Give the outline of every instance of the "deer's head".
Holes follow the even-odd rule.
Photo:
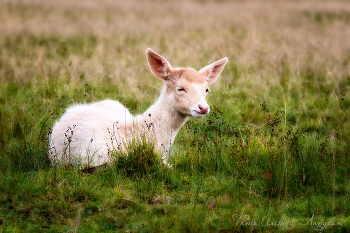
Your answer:
[[[213,84],[218,78],[228,60],[226,57],[207,66],[198,71],[191,68],[173,68],[165,58],[150,49],[146,49],[146,55],[150,69],[155,76],[163,80],[166,86],[166,102],[171,110],[183,115],[197,117],[202,117],[211,111],[206,101],[206,97],[209,92],[209,85]]]

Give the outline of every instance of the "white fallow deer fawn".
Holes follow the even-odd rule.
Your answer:
[[[191,68],[173,68],[165,58],[148,48],[146,52],[149,68],[155,76],[164,81],[164,87],[157,101],[141,115],[133,117],[123,105],[117,101],[109,100],[88,104],[79,104],[68,108],[65,114],[54,125],[50,139],[49,157],[53,165],[59,163],[83,166],[97,166],[110,163],[112,150],[125,150],[125,144],[131,141],[135,132],[143,132],[154,141],[155,150],[161,153],[164,161],[166,162],[166,155],[179,130],[185,123],[190,116],[201,117],[209,113],[210,109],[206,101],[206,97],[209,91],[209,86],[217,80],[229,58],[221,59],[197,71]]]

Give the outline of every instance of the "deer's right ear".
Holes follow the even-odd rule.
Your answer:
[[[201,73],[203,78],[207,81],[209,85],[213,84],[218,78],[220,75],[225,66],[228,61],[228,58],[226,57],[213,63],[203,68],[198,72]]]
[[[152,73],[157,77],[166,81],[169,79],[168,74],[171,72],[172,68],[169,62],[163,57],[152,50],[153,49],[148,48],[146,51],[146,55],[149,67]]]

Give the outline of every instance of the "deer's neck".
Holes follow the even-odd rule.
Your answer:
[[[142,125],[143,128],[152,133],[153,137],[154,135],[156,149],[160,151],[167,150],[173,142],[179,130],[185,123],[188,118],[189,117],[179,113],[172,108],[171,104],[167,102],[166,96],[168,95],[168,90],[166,86],[164,86],[163,90],[158,100],[148,109],[141,115],[139,115],[136,119],[138,126]]]

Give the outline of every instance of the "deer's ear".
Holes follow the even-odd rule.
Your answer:
[[[216,81],[220,75],[225,66],[228,61],[228,58],[226,57],[224,58],[219,60],[201,69],[199,72],[202,76],[208,83],[210,85]]]
[[[153,49],[148,48],[146,51],[146,55],[149,67],[152,73],[157,77],[164,80],[165,81],[169,80],[168,74],[171,72],[172,68],[169,62],[163,57],[152,50]]]

